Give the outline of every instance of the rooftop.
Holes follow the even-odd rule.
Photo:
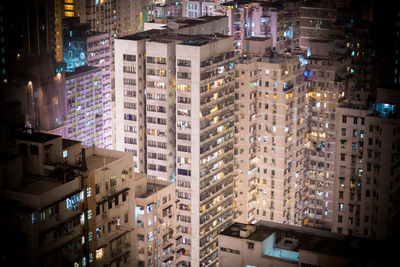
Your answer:
[[[259,242],[263,242],[267,238],[274,233],[276,236],[275,247],[278,247],[283,244],[286,239],[297,240],[296,245],[289,250],[295,251],[304,250],[322,253],[329,255],[349,257],[357,257],[362,258],[363,253],[365,253],[364,249],[381,246],[380,242],[346,236],[330,232],[304,227],[295,226],[265,221],[261,221],[256,224],[256,230],[247,237],[240,237],[240,230],[245,231],[247,224],[235,223],[221,233],[221,235]]]
[[[56,179],[45,177],[32,177],[24,176],[24,180],[26,180],[26,184],[16,189],[16,191],[32,195],[36,195],[38,196],[43,194],[63,184],[63,183],[59,181]]]
[[[79,141],[67,139],[62,139],[62,148],[65,149],[72,146],[76,144],[78,144],[81,142]]]
[[[94,154],[95,155],[88,156],[86,157],[86,161],[88,170],[91,170],[101,168],[102,166],[104,167],[118,159],[116,158]]]
[[[33,142],[38,143],[44,143],[57,138],[61,138],[60,136],[56,135],[49,134],[45,133],[37,132],[35,132],[30,134],[28,133],[18,133],[16,137],[20,140]]]
[[[150,42],[154,42],[167,43],[174,40],[179,41],[182,45],[198,46],[202,46],[213,42],[219,40],[230,37],[225,35],[220,34],[206,35],[202,34],[194,35],[179,34],[174,31],[167,29],[160,30],[158,29],[153,29],[147,31],[138,33],[120,38],[118,39],[125,40],[130,40],[135,41],[148,39]]]
[[[149,182],[148,180],[147,185],[147,192],[145,194],[138,196],[135,197],[144,199],[148,197],[161,190],[169,185],[170,184],[159,183],[161,182],[154,183],[156,182]]]
[[[118,39],[125,40],[130,40],[135,41],[147,39],[155,35],[162,35],[160,34],[164,31],[163,30],[151,29],[153,30],[144,31],[146,32],[141,32],[133,34],[118,38]]]
[[[87,65],[86,65],[76,68],[75,69],[73,72],[65,72],[65,79],[71,79],[77,76],[88,73],[96,72],[100,72],[103,70],[100,68]]]

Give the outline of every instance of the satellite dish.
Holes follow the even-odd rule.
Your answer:
[[[178,30],[179,28],[179,24],[175,22],[172,21],[167,23],[167,28],[174,30]]]

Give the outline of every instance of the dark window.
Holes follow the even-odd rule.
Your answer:
[[[34,145],[30,145],[30,153],[33,154],[37,154],[35,155],[39,154],[39,151],[38,146]]]
[[[26,155],[27,153],[27,144],[19,144],[19,151],[22,155]]]
[[[96,207],[96,215],[100,215],[100,207],[98,204]]]

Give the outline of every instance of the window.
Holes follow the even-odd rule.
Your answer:
[[[30,145],[30,153],[33,154],[37,154],[35,155],[39,154],[39,151],[38,146],[34,145]]]
[[[339,203],[339,207],[338,207],[340,211],[343,211],[344,208],[344,204],[343,203]]]
[[[97,249],[96,252],[96,260],[98,260],[102,258],[103,256],[103,248],[99,248],[101,249]]]
[[[136,85],[136,79],[124,78],[123,80],[123,84],[128,85]]]
[[[191,61],[189,60],[177,59],[177,65],[180,66],[190,67],[191,65]]]
[[[249,249],[253,250],[254,248],[254,243],[252,243],[248,242],[247,245],[248,245],[248,249]]]
[[[347,141],[345,140],[341,140],[341,148],[344,149],[346,148]]]
[[[96,229],[96,233],[97,239],[100,239],[101,237],[101,228],[99,227],[97,228]]]
[[[123,56],[123,60],[128,61],[136,61],[136,55],[134,55],[124,54]]]
[[[358,143],[354,142],[352,144],[352,150],[357,150],[357,144]]]
[[[347,122],[347,117],[343,115],[342,118],[342,122],[345,123]]]
[[[346,178],[341,177],[339,178],[340,184],[341,185],[339,186],[344,187],[345,179]]]
[[[63,158],[67,158],[68,156],[68,152],[69,151],[65,150],[63,152]]]
[[[87,196],[88,198],[91,197],[91,187],[88,187],[87,190]]]
[[[182,79],[191,79],[191,73],[187,72],[177,72],[177,78]]]

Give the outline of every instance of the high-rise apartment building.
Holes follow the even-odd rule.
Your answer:
[[[54,8],[51,12],[54,12],[54,28],[52,27],[54,30],[55,42],[53,47],[55,56],[57,62],[63,62],[63,38],[62,34],[63,30],[63,23],[62,21],[64,18],[77,17],[79,16],[79,0],[57,0],[53,2]]]
[[[297,218],[302,221],[303,225],[311,226],[321,228],[330,229],[333,212],[333,192],[335,181],[335,146],[336,138],[335,134],[336,116],[336,109],[338,101],[345,96],[346,86],[346,78],[350,72],[350,60],[347,54],[338,53],[336,49],[336,42],[333,40],[325,40],[315,41],[310,41],[310,48],[311,54],[307,59],[308,62],[307,69],[304,74],[305,78],[310,80],[307,94],[308,114],[307,121],[309,128],[306,144],[307,164],[305,173],[301,180],[301,185],[303,188],[300,193],[301,197],[298,204],[301,207]]]
[[[179,234],[174,230],[174,226],[176,205],[175,188],[174,183],[152,179],[148,179],[146,175],[142,174],[137,176],[135,182],[135,190],[136,202],[135,211],[138,251],[137,266],[174,266],[175,259],[175,237]]]
[[[75,265],[84,266],[90,265],[131,266],[135,255],[134,215],[135,197],[133,167],[132,157],[127,153],[101,149],[94,147],[86,148],[76,141],[63,139],[59,136],[35,132],[31,129],[20,132],[2,148],[3,158],[1,165],[2,201],[9,204],[6,209],[8,216],[0,221],[6,232],[2,248],[6,255],[2,260],[6,265],[55,266]]]
[[[143,9],[147,1],[141,0],[130,1],[118,0],[104,1],[106,0],[80,0],[80,19],[81,23],[89,23],[92,31],[109,33],[110,37],[111,65],[111,76],[112,110],[112,116],[114,119],[115,113],[115,90],[114,92],[115,84],[115,67],[114,42],[115,38],[126,36],[137,32],[143,30],[143,26],[147,19],[143,13]],[[112,136],[115,136],[117,129],[113,121],[112,130]],[[114,137],[113,144],[117,142]]]
[[[87,213],[85,218],[88,222],[87,236],[85,242],[88,242],[88,254],[83,257],[79,264],[83,266],[85,261],[96,265],[119,266],[131,266],[135,264],[137,250],[136,246],[137,242],[135,232],[135,212],[133,208],[135,205],[135,182],[137,174],[133,173],[133,165],[132,158],[129,153],[91,147],[86,149],[87,185],[86,191],[87,197]],[[73,147],[65,152],[72,155],[70,160],[74,160],[74,150],[77,149]]]
[[[244,45],[244,40],[253,37],[267,37],[273,39],[273,46],[280,52],[288,48],[298,47],[300,34],[299,30],[300,24],[300,15],[299,11],[300,5],[300,1],[285,1],[273,3],[267,2],[256,2],[231,1],[223,4],[226,13],[229,18],[229,23],[230,35],[234,36],[236,50],[241,51],[247,49]]]
[[[109,32],[112,38],[124,36],[134,33],[140,30],[140,25],[142,16],[140,14],[145,3],[143,0],[137,1],[130,1],[114,0],[110,1],[98,0],[82,0],[79,2],[80,6],[80,19],[83,24],[85,22],[90,23],[92,31]]]
[[[341,16],[346,16],[343,14],[349,14],[344,10],[350,7],[350,1],[345,0],[341,1],[321,0],[309,0],[305,1],[302,1],[300,9],[300,41],[299,45],[303,50],[307,50],[309,47],[309,42],[320,39],[329,39],[331,32],[335,27],[336,20]]]
[[[79,16],[79,11],[78,0],[41,0],[27,1],[27,0],[22,4],[25,5],[27,17],[26,22],[27,20],[26,52],[30,54],[43,55],[44,53],[48,53],[54,55],[57,62],[62,62],[63,58],[62,21],[65,18]]]
[[[115,95],[117,104],[115,109],[116,119],[116,129],[121,129],[115,134],[116,149],[133,153],[136,172],[144,172],[149,169],[148,175],[154,178],[166,180],[175,180],[175,160],[176,152],[169,149],[175,146],[175,127],[188,127],[185,125],[175,126],[175,116],[176,90],[189,90],[176,84],[175,43],[185,37],[173,37],[173,34],[166,34],[171,29],[165,28],[165,24],[157,24],[156,29],[121,38],[116,40],[116,55],[115,59],[116,65],[116,91]],[[227,21],[224,17],[207,17],[203,19],[170,21],[175,33],[189,36],[199,34],[210,34],[216,31],[224,32]],[[156,26],[149,24],[150,28]]]
[[[182,237],[179,241],[184,249],[189,251],[190,258],[182,257],[181,265],[185,266],[189,261],[191,266],[205,265],[212,266],[218,260],[217,249],[217,239],[218,233],[232,222],[233,183],[234,107],[234,71],[235,59],[232,45],[233,39],[225,37],[211,37],[206,38],[200,37],[186,40],[176,46],[177,70],[177,111],[182,110],[182,114],[177,114],[177,126],[184,125],[184,127],[177,127],[177,178],[176,182],[178,198],[180,202],[177,219],[177,226],[182,228]]]
[[[398,153],[400,121],[396,107],[399,103],[399,96],[396,90],[378,88],[375,102],[368,103],[370,97],[361,95],[357,97],[343,99],[338,106],[336,121],[336,145],[335,168],[334,215],[332,219],[332,231],[345,234],[366,237],[383,240],[393,240],[399,233],[395,226],[399,216],[398,196],[399,188],[398,178],[399,172],[395,166],[399,161]]]
[[[236,68],[237,81],[235,106],[236,106],[235,118],[237,122],[234,130],[237,134],[236,157],[237,164],[236,175],[236,205],[238,221],[253,223],[259,220],[268,220],[292,224],[297,223],[296,212],[299,195],[300,179],[304,174],[305,156],[304,144],[307,130],[306,119],[306,95],[307,89],[303,77],[303,71],[298,56],[285,55],[272,52],[272,39],[257,39],[246,40],[246,46],[253,48],[245,50],[246,56],[239,58]]]
[[[145,39],[147,35],[140,37],[138,33],[131,38],[127,37],[123,39],[117,39],[115,44],[117,53],[115,58],[116,66],[116,86],[115,99],[117,104],[115,112],[116,116],[115,122],[117,131],[115,137],[116,142],[115,145],[116,149],[132,153],[134,161],[134,167],[136,172],[145,172],[146,160],[146,156],[145,149],[146,145],[145,112],[145,100],[144,95],[145,87],[145,83],[144,79],[146,71],[145,66]],[[162,102],[161,96],[158,96]]]
[[[185,124],[180,124],[176,125],[175,109],[176,99],[176,81],[175,42],[172,40],[164,41],[166,40],[150,40],[146,42],[146,126],[147,148],[147,174],[149,178],[173,181],[175,178],[175,148],[176,144],[175,127],[189,127]],[[164,100],[158,97],[162,95],[166,96]]]
[[[116,40],[116,103],[122,103],[117,105],[117,128],[125,130],[117,135],[117,148],[132,152],[134,156],[135,168],[147,171],[153,178],[176,181],[179,207],[177,211],[175,227],[180,232],[175,248],[180,251],[178,266],[196,266],[202,264],[214,264],[217,260],[216,250],[217,246],[216,238],[219,231],[231,223],[233,213],[231,208],[233,189],[233,123],[234,79],[235,58],[232,49],[232,38],[215,35],[181,35],[163,30],[152,30]]]
[[[113,149],[113,141],[112,136],[113,132],[112,117],[112,81],[111,77],[112,69],[112,57],[111,50],[110,37],[108,33],[90,32],[89,31],[87,39],[87,55],[88,65],[96,67],[101,68],[102,76],[102,80],[103,90],[102,94],[103,108],[103,127],[104,131],[103,136],[104,142],[103,147],[107,149]]]
[[[2,145],[1,178],[2,182],[1,189],[1,199],[5,203],[4,212],[6,216],[2,216],[0,223],[4,231],[2,246],[4,256],[1,264],[8,266],[15,265],[24,266],[61,266],[68,263],[73,265],[76,256],[85,251],[85,243],[81,243],[84,230],[81,220],[84,209],[83,200],[79,197],[84,196],[82,176],[74,173],[74,168],[67,166],[62,170],[52,163],[62,158],[63,140],[58,136],[40,133],[21,133],[12,137],[17,139]],[[4,151],[6,147],[10,147],[9,151]]]
[[[89,146],[94,145],[98,147],[111,147],[110,129],[111,115],[108,110],[111,104],[110,98],[104,98],[105,95],[111,95],[110,88],[105,88],[103,82],[103,74],[101,68],[89,66],[84,66],[76,68],[74,72],[68,72],[65,74],[66,98],[67,103],[66,110],[67,138],[75,140],[80,140],[84,144]]]

